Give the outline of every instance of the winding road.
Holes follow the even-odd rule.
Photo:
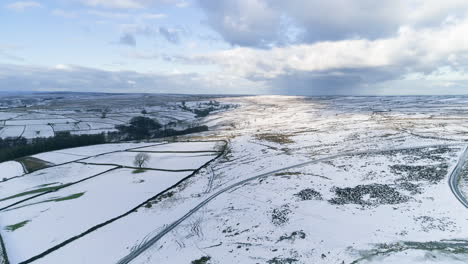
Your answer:
[[[151,247],[180,224],[211,201],[220,195],[235,188],[254,180],[274,175],[276,173],[287,170],[301,167],[346,156],[369,154],[374,154],[392,151],[396,151],[427,148],[434,147],[461,146],[465,146],[463,153],[459,158],[455,167],[450,174],[449,179],[449,185],[451,190],[456,197],[464,206],[468,208],[468,202],[461,193],[457,184],[459,175],[464,164],[468,157],[468,146],[464,143],[453,143],[451,144],[440,144],[410,147],[391,148],[387,149],[352,152],[345,152],[309,161],[278,169],[254,176],[250,177],[221,189],[201,202],[180,218],[164,228],[162,231],[155,235],[126,256],[117,262],[117,264],[127,264],[129,263]]]
[[[458,185],[460,173],[461,172],[464,165],[467,162],[468,158],[468,146],[465,146],[464,151],[460,157],[455,167],[452,171],[449,177],[448,183],[451,190],[454,195],[461,203],[466,208],[468,208],[468,201],[465,197],[461,192]]]

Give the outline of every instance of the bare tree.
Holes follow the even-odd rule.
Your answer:
[[[150,156],[146,153],[139,153],[135,156],[134,161],[134,165],[140,168],[141,168],[147,164],[150,159]]]
[[[110,112],[110,108],[109,107],[105,107],[105,108],[103,111],[102,109],[101,118],[104,119],[106,118],[108,113]]]

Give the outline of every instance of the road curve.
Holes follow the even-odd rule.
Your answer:
[[[460,177],[460,173],[464,165],[468,159],[468,146],[465,146],[464,152],[463,152],[458,161],[456,166],[455,167],[452,171],[449,177],[448,183],[451,190],[454,195],[461,203],[466,208],[468,208],[468,201],[459,189],[458,183]]]
[[[256,176],[250,177],[221,189],[204,200],[180,218],[164,228],[163,230],[148,240],[122,259],[117,262],[117,264],[128,264],[152,246],[181,223],[218,196],[226,192],[242,185],[248,182],[261,178],[269,176],[282,171],[301,167],[346,156],[368,154],[373,154],[391,151],[418,149],[434,147],[455,146],[459,146],[464,143],[452,143],[450,144],[437,144],[421,146],[409,147],[392,148],[381,150],[375,150],[352,152],[345,152],[301,163],[267,172]],[[453,173],[457,170],[455,168],[450,177],[454,174],[458,175],[459,172],[463,164],[464,156],[468,156],[468,148],[465,147],[464,153],[457,163],[457,167],[460,167],[458,173]],[[464,199],[462,195],[460,197]],[[466,202],[465,206],[468,206]]]

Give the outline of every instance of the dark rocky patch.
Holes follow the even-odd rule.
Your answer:
[[[364,206],[376,206],[384,204],[397,204],[405,202],[410,198],[400,193],[394,188],[388,185],[384,184],[371,184],[369,185],[359,185],[353,188],[349,187],[343,188],[336,187],[332,189],[337,197],[327,200],[332,204],[342,205],[347,204],[356,204]],[[364,196],[368,195],[368,199]]]
[[[308,200],[322,200],[322,195],[318,192],[312,189],[308,188],[302,190],[296,194],[293,194],[298,197],[303,201]]]
[[[282,258],[276,257],[267,261],[268,264],[291,264],[297,262],[298,262],[298,260],[294,258]]]
[[[289,216],[288,216],[291,212],[287,205],[283,205],[281,208],[277,208],[273,209],[271,218],[272,223],[276,226],[281,226],[285,224],[289,221]]]
[[[409,182],[402,182],[398,184],[398,187],[402,188],[402,189],[407,191],[410,192],[411,195],[419,194],[423,193],[422,192],[420,184],[416,184]]]
[[[417,165],[391,165],[390,168],[393,173],[400,175],[402,175],[404,180],[411,181],[428,181],[432,183],[437,183],[444,179],[448,172],[448,164],[443,163],[438,165],[429,165],[425,166]]]
[[[302,230],[300,231],[295,231],[293,232],[289,235],[286,234],[280,237],[277,242],[279,242],[285,240],[295,241],[297,239],[305,239],[306,235]]]

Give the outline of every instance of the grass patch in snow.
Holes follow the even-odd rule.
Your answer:
[[[51,183],[41,184],[35,187],[42,187],[40,188],[44,187],[56,184],[61,184],[58,182],[53,182]]]
[[[0,201],[3,201],[16,198],[23,196],[47,192],[52,191],[56,191],[57,189],[65,187],[67,185],[61,185],[59,186],[52,186],[40,188],[24,192],[13,195],[2,199],[0,199]]]
[[[133,174],[137,174],[146,172],[146,170],[141,168],[137,169],[136,169],[132,171]]]
[[[29,173],[45,168],[52,166],[53,164],[37,158],[31,157],[24,157],[22,158],[16,159],[16,161],[20,162],[24,167],[26,169],[27,173]]]
[[[266,134],[258,134],[254,136],[259,140],[266,141],[267,141],[279,144],[287,144],[294,143],[294,142],[290,137],[289,135],[268,133],[264,133]]]
[[[80,192],[82,193],[77,193],[62,197],[58,198],[56,198],[44,201],[45,202],[57,202],[70,200],[79,198],[85,194],[85,192]]]
[[[43,203],[52,202],[58,202],[76,199],[79,198],[85,194],[85,192],[80,192],[82,193],[77,193],[62,197],[59,197],[46,200],[32,203],[28,204],[21,205],[17,207],[14,207],[6,210],[8,211],[30,206]]]
[[[210,261],[211,257],[209,256],[203,256],[199,259],[194,260],[190,263],[193,264],[206,264]]]
[[[30,220],[26,220],[12,225],[7,225],[5,228],[5,230],[12,232],[24,226],[28,223],[30,222]]]

